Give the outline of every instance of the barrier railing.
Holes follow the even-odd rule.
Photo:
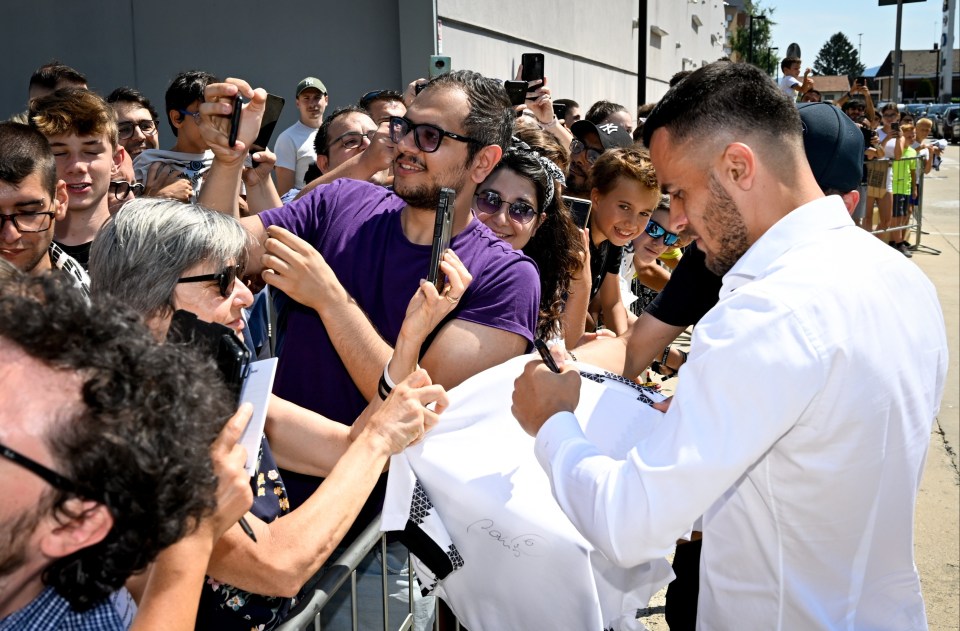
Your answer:
[[[293,614],[277,627],[278,631],[322,631],[321,614],[324,608],[338,592],[346,586],[349,580],[352,629],[357,631],[359,618],[358,605],[357,567],[376,546],[380,545],[380,559],[383,621],[383,631],[391,631],[388,602],[389,590],[389,574],[387,566],[387,544],[385,536],[381,531],[381,518],[379,514],[320,578],[312,589],[312,594],[296,606]],[[408,598],[406,615],[395,631],[405,631],[412,629],[414,621],[414,590],[416,586],[414,571],[408,555],[405,573],[408,580]],[[433,630],[440,630],[439,599],[435,600]],[[460,631],[459,621],[454,621],[454,631]]]
[[[917,180],[918,191],[916,204],[909,213],[909,219],[905,225],[891,226],[883,229],[875,228],[871,225],[871,233],[877,235],[894,232],[905,231],[906,236],[913,232],[913,243],[909,249],[913,251],[921,251],[936,255],[941,254],[940,250],[922,244],[923,226],[923,210],[925,157],[920,156],[897,159],[881,159],[864,162],[868,170],[867,195],[867,203],[871,202],[873,198],[882,197],[882,195],[871,195],[871,189],[882,188],[886,193],[886,185],[887,171],[894,169],[894,165],[904,163],[913,162]],[[872,181],[872,177],[877,177],[870,173],[873,167],[881,164],[886,166],[881,171],[883,176],[881,181]],[[872,217],[874,209],[867,207],[867,216]],[[905,237],[906,242],[912,240]]]

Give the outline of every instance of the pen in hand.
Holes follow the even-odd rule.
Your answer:
[[[256,537],[252,529],[249,524],[244,517],[240,517],[239,524],[246,535],[249,536],[252,541],[256,543],[257,541]]]

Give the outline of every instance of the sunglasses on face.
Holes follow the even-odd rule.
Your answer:
[[[431,124],[416,124],[403,117],[391,116],[389,120],[390,141],[397,144],[410,133],[413,132],[416,146],[423,152],[430,153],[437,151],[444,137],[448,137],[454,140],[467,143],[469,142],[481,144],[478,140],[462,135],[450,132]]]
[[[663,242],[665,246],[673,246],[679,241],[679,235],[668,231],[658,223],[651,219],[645,228],[645,234],[654,239],[658,239],[663,238]]]
[[[134,196],[138,196],[142,194],[144,190],[144,185],[138,182],[131,183],[123,180],[110,181],[110,189],[117,200],[124,200],[132,189]]]
[[[484,191],[476,194],[476,208],[477,212],[485,215],[492,215],[497,214],[504,205],[508,205],[508,215],[510,219],[520,224],[526,224],[533,220],[538,213],[529,203],[522,201],[517,201],[512,203],[506,202],[496,191]]]
[[[586,157],[587,161],[591,166],[595,163],[602,153],[589,148],[581,141],[575,138],[571,143],[570,148],[571,154],[575,156],[585,151],[586,151]]]
[[[225,268],[219,272],[214,274],[208,274],[185,277],[178,279],[177,283],[189,283],[211,281],[217,281],[220,295],[224,298],[228,298],[231,294],[234,282],[238,276],[242,276],[243,270],[242,265],[234,265]]]

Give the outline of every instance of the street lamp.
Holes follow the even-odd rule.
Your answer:
[[[753,35],[754,31],[753,22],[754,19],[766,21],[766,16],[762,15],[756,15],[748,14],[749,30],[749,42],[748,57],[747,61],[752,64],[754,60],[754,54]]]

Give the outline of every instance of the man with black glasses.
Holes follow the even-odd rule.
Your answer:
[[[0,256],[28,275],[38,275],[54,269],[59,269],[66,273],[85,294],[89,294],[89,279],[83,267],[53,242],[56,221],[63,220],[67,212],[67,195],[65,182],[58,179],[56,165],[49,144],[42,134],[26,125],[6,122],[0,124]]]
[[[339,421],[350,424],[376,392],[411,297],[428,272],[435,217],[441,186],[456,190],[450,246],[474,278],[463,296],[447,296],[458,305],[451,318],[437,329],[420,362],[435,382],[450,388],[470,376],[531,348],[539,301],[539,279],[533,262],[501,241],[472,215],[471,204],[477,186],[498,162],[512,132],[514,116],[502,84],[465,70],[433,79],[413,101],[405,117],[390,118],[390,139],[396,146],[394,193],[369,183],[345,179],[315,189],[288,205],[241,220],[252,234],[248,270],[256,274],[268,267],[263,279],[303,302],[288,308],[275,394]],[[263,96],[241,81],[208,86],[203,131],[216,156],[201,201],[204,205],[237,214],[235,199],[245,147],[228,148],[223,130],[229,121],[219,104],[239,90],[252,99],[241,119],[240,141],[250,142],[259,125],[256,114]],[[301,295],[293,267],[301,256],[311,257],[318,262],[309,297]]]
[[[377,125],[366,111],[357,106],[350,105],[339,108],[326,118],[315,136],[314,147],[317,155],[316,162],[320,172],[326,174],[353,156],[362,152],[369,147],[377,131]]]
[[[145,149],[159,149],[158,115],[149,100],[137,90],[127,87],[118,87],[106,99],[112,106],[117,117],[118,137],[120,143],[134,161]]]

